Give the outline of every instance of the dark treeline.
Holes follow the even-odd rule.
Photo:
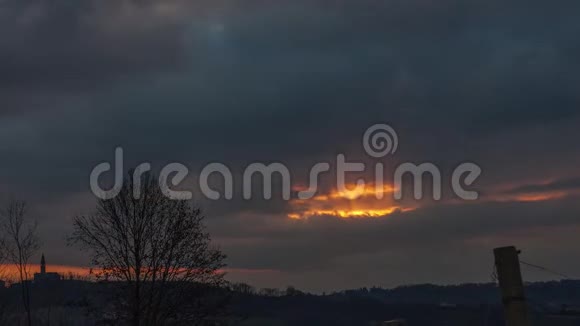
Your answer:
[[[253,296],[270,297],[322,297],[334,300],[340,300],[346,298],[365,298],[374,299],[387,304],[409,304],[466,305],[501,304],[499,290],[495,283],[469,283],[457,285],[440,285],[426,284],[403,286],[390,289],[376,287],[352,289],[317,295],[301,291],[291,286],[284,290],[276,289],[256,289],[246,284],[235,284],[231,286],[234,292]],[[580,306],[580,280],[560,280],[562,281],[534,282],[526,283],[526,294],[531,301],[548,305],[560,305]]]
[[[232,303],[234,313],[245,318],[245,325],[379,325],[381,321],[400,319],[406,320],[409,325],[471,325],[494,326],[504,325],[500,295],[496,284],[469,284],[442,286],[428,284],[397,287],[393,289],[385,289],[377,287],[354,289],[324,294],[311,294],[289,287],[285,290],[271,289],[255,289],[248,285],[240,284],[233,286],[236,291]],[[535,321],[534,325],[580,325],[578,315],[580,304],[580,281],[567,280],[561,281],[528,283],[526,289],[529,303]]]
[[[245,326],[268,325],[373,325],[384,320],[403,319],[410,325],[503,325],[502,310],[498,290],[495,284],[470,284],[443,286],[433,285],[416,285],[385,289],[376,287],[347,290],[325,294],[309,294],[293,287],[282,289],[256,289],[249,285],[239,283],[218,287],[208,287],[198,284],[196,294],[204,293],[204,303],[209,307],[221,307],[220,313],[206,320],[207,325],[240,325]],[[108,316],[111,295],[118,293],[117,288],[125,285],[121,282],[76,280],[68,279],[61,281],[30,286],[32,302],[32,323],[38,325],[117,325],[113,315]],[[538,320],[548,315],[568,315],[573,318],[580,304],[580,281],[568,280],[563,281],[528,283],[526,290],[532,310]],[[18,325],[20,284],[0,290],[1,313],[1,325]],[[548,321],[545,325],[568,325]],[[577,318],[568,320],[578,322]]]
[[[375,298],[385,303],[408,303],[439,304],[443,303],[469,305],[490,304],[501,304],[497,286],[498,285],[491,283],[485,284],[473,284],[451,285],[444,286],[427,284],[421,285],[404,286],[391,289],[384,289],[375,287],[350,290],[332,294],[334,296],[343,296],[341,295],[368,297]],[[534,282],[526,284],[526,295],[531,301],[541,304],[553,306],[570,305],[580,305],[580,281],[572,280],[564,280],[560,281],[540,282]]]

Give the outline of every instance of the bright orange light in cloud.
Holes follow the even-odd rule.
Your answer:
[[[374,186],[370,186],[362,188],[357,188],[354,186],[352,186],[353,190],[341,191],[335,190],[325,197],[332,199],[345,199],[354,200],[363,197],[372,197],[376,198],[380,197],[384,197],[384,195],[395,192],[393,186],[383,186],[382,188],[378,188]],[[350,186],[346,188],[351,188]]]
[[[365,209],[343,210],[311,210],[302,212],[301,214],[295,213],[288,214],[288,217],[294,219],[299,219],[317,216],[331,216],[343,218],[374,218],[386,216],[391,214],[397,211],[407,211],[414,210],[411,208],[403,208],[395,206],[390,208],[384,209]]]
[[[341,191],[333,190],[328,193],[315,196],[314,198],[306,200],[295,199],[290,202],[293,211],[286,216],[292,219],[305,219],[318,216],[333,216],[339,218],[376,218],[386,216],[396,212],[413,210],[413,207],[404,207],[394,203],[391,197],[385,194],[394,193],[394,188],[389,185],[378,187],[371,185],[367,185],[363,188],[357,188],[356,185],[350,185],[346,187],[353,190]]]

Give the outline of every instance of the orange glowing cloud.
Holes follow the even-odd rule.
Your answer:
[[[519,195],[515,197],[516,202],[517,201],[524,202],[530,202],[545,201],[557,199],[562,198],[566,196],[566,193],[560,192],[557,192],[553,193],[545,193],[527,194]]]
[[[555,200],[563,198],[569,195],[573,195],[575,192],[555,191],[547,191],[543,192],[539,192],[519,193],[512,194],[508,193],[504,193],[497,195],[492,195],[490,199],[502,202],[539,202],[544,201]]]
[[[411,208],[403,208],[396,206],[385,209],[360,209],[344,210],[340,209],[336,210],[310,210],[299,213],[292,213],[288,214],[288,217],[294,219],[299,219],[311,217],[316,216],[331,216],[343,218],[372,218],[381,217],[392,214],[397,211],[408,211],[413,209]]]
[[[504,185],[496,189],[496,193],[489,196],[490,200],[505,202],[537,202],[555,200],[570,196],[580,196],[580,188],[577,182],[580,178],[573,178],[571,179],[550,179],[532,183],[516,184],[510,184]]]
[[[287,216],[292,219],[305,219],[318,216],[333,216],[339,218],[376,218],[385,216],[395,213],[393,212],[408,211],[414,209],[413,207],[405,207],[394,203],[391,197],[385,195],[394,192],[394,187],[387,185],[383,186],[367,185],[364,187],[358,187],[355,185],[348,185],[346,190],[341,191],[334,189],[327,193],[318,195],[310,199],[296,199],[289,202],[293,210]]]
[[[342,191],[334,190],[329,194],[315,197],[315,199],[320,198],[327,200],[330,199],[346,199],[353,200],[366,197],[383,198],[387,194],[393,193],[395,189],[391,185],[386,185],[381,187],[371,186],[360,187],[352,186],[346,187],[354,190],[344,190]]]

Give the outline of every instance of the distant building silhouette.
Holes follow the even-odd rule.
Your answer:
[[[41,261],[40,273],[35,273],[34,276],[34,283],[39,284],[50,282],[57,282],[62,280],[62,278],[60,274],[53,272],[47,272],[46,269],[46,262],[44,254],[42,254]]]

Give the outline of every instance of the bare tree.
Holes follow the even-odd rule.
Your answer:
[[[8,269],[6,265],[7,260],[7,256],[4,235],[0,235],[0,280],[7,280],[9,277]],[[4,292],[3,289],[0,289],[0,326],[1,325],[7,324],[8,314],[10,302],[11,301],[5,290]],[[3,282],[0,286],[4,286]]]
[[[40,242],[37,233],[37,222],[33,223],[26,221],[26,203],[18,200],[12,200],[2,212],[2,229],[5,238],[2,241],[2,251],[6,256],[7,261],[15,265],[18,273],[18,277],[21,284],[22,293],[21,291],[23,307],[26,313],[27,323],[30,326],[32,325],[29,281],[31,277],[29,260],[38,250],[40,246]]]
[[[119,195],[112,199],[98,201],[96,212],[88,216],[79,216],[74,219],[74,232],[70,240],[91,252],[93,263],[97,268],[95,272],[99,278],[114,282],[114,288],[123,288],[115,305],[122,308],[118,313],[118,317],[134,326],[179,325],[190,325],[203,324],[212,312],[202,304],[212,301],[199,295],[224,284],[222,269],[225,256],[218,250],[210,247],[210,238],[202,222],[204,218],[199,209],[192,207],[189,202],[172,200],[164,196],[154,177],[147,175],[141,180],[126,179]],[[140,189],[140,195],[136,195],[133,188]]]

